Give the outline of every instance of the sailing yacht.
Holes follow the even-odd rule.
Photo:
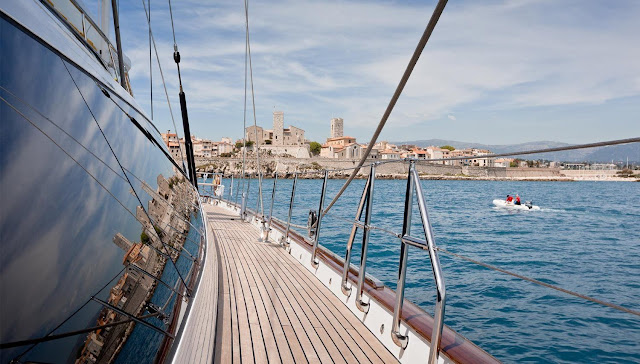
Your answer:
[[[400,296],[400,312],[396,308],[396,293],[372,277],[358,274],[358,269],[278,221],[269,219],[268,231],[258,213],[228,201],[200,195],[194,183],[196,171],[171,159],[157,128],[134,99],[128,77],[130,65],[119,44],[118,16],[104,4],[100,27],[77,0],[4,1],[0,7],[1,60],[0,75],[0,114],[2,118],[2,223],[0,360],[4,362],[137,362],[373,362],[424,362],[435,359],[439,362],[489,362],[495,359],[445,326]],[[118,44],[111,43],[107,19],[114,22]],[[441,345],[431,345],[430,338],[435,332]]]
[[[2,127],[0,188],[2,192],[0,278],[0,362],[147,363],[273,362],[318,363],[494,363],[498,360],[444,324],[446,289],[415,160],[409,161],[402,233],[388,232],[402,244],[395,291],[366,272],[369,231],[378,229],[370,223],[377,162],[355,167],[345,187],[362,167],[367,178],[343,257],[321,246],[322,220],[342,191],[330,202],[325,200],[329,171],[325,170],[319,205],[305,226],[295,226],[291,219],[296,190],[297,174],[293,181],[288,203],[288,219],[278,219],[272,216],[278,177],[275,173],[270,207],[251,209],[247,204],[247,191],[234,191],[232,181],[227,196],[204,175],[199,191],[193,155],[187,144],[186,163],[174,161],[155,125],[134,99],[128,75],[131,65],[121,47],[116,0],[103,2],[100,26],[77,0],[11,0],[0,3],[0,113]],[[435,284],[435,307],[433,316],[403,297],[409,249],[427,250]],[[423,48],[446,2],[440,2],[420,44]],[[190,141],[185,96],[180,94],[186,139]],[[411,231],[413,210],[417,210],[421,231]],[[355,245],[361,249],[359,266],[350,260]],[[109,39],[109,23],[114,25],[116,45]],[[363,242],[354,242],[359,230]]]

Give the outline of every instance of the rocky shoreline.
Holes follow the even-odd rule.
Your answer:
[[[416,167],[421,179],[430,180],[471,180],[494,181],[542,181],[547,182],[598,181],[640,181],[640,174],[622,176],[611,170],[597,171],[587,171],[565,170],[546,168],[522,168],[488,167],[456,166],[416,163]],[[270,178],[277,170],[279,178],[293,178],[295,172],[302,179],[317,179],[324,178],[324,170],[329,169],[328,178],[333,179],[344,179],[348,178],[357,164],[358,160],[334,160],[322,158],[298,159],[290,158],[261,159],[260,170],[264,178]],[[204,161],[199,161],[197,171],[201,173],[219,173],[228,178],[232,176],[238,177],[243,171],[243,165],[242,160],[230,158],[217,158]],[[408,171],[408,164],[398,160],[398,163],[386,163],[378,165],[376,172],[376,179],[406,179]],[[247,176],[257,174],[258,168],[255,160],[246,158],[244,171]],[[366,179],[370,170],[369,166],[363,166],[357,175],[357,179]],[[367,165],[375,161],[367,161]]]

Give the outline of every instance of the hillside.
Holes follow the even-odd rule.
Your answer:
[[[628,156],[629,162],[640,163],[640,143],[632,143],[628,144],[577,150],[521,156],[522,158],[531,159],[543,159],[559,161],[576,162],[582,162],[586,161],[591,162],[625,162]],[[516,144],[498,145],[494,145],[438,139],[430,139],[426,140],[419,140],[396,142],[392,142],[397,145],[406,144],[413,144],[421,147],[450,145],[458,149],[471,148],[487,149],[495,153],[506,153],[567,146],[572,144],[550,141],[538,141]]]

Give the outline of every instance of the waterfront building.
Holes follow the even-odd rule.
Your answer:
[[[130,241],[120,233],[118,233],[114,236],[113,241],[113,243],[121,249],[125,251],[126,253],[133,245],[134,244]]]
[[[399,152],[394,151],[390,149],[388,149],[380,152],[380,159],[385,160],[397,160],[401,159],[401,153]]]
[[[214,141],[207,139],[199,138],[194,135],[191,136],[194,156],[196,158],[209,158],[216,157],[223,153],[232,153],[234,146],[230,137],[226,137],[221,138],[221,141]],[[178,138],[177,134],[167,131],[167,133],[162,133],[161,136],[168,148],[171,156],[174,160],[181,163],[182,160],[186,160],[186,151],[184,138]]]
[[[288,128],[284,128],[284,113],[281,111],[275,111],[273,114],[273,129],[265,129],[259,126],[250,126],[246,128],[246,139],[257,144],[258,148],[264,152],[271,153],[271,155],[289,155],[299,158],[310,158],[309,146],[306,142],[304,135],[305,130],[292,125]]]
[[[250,126],[246,128],[246,136],[247,140],[258,144],[261,149],[266,146],[302,146],[305,144],[304,131],[303,129],[290,125],[289,128],[284,128],[284,113],[281,111],[275,111],[273,114],[273,129],[265,129],[259,126]]]
[[[361,158],[363,149],[362,146],[356,143],[356,138],[348,136],[342,136],[344,137],[328,138],[326,142],[322,147],[320,154],[321,157],[328,158],[335,158],[352,159]]]
[[[415,147],[411,150],[411,151],[403,153],[402,156],[403,158],[422,159],[427,159],[428,157],[428,152],[425,150]]]

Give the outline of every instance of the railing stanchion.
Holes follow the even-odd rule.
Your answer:
[[[408,254],[408,247],[401,239],[401,247],[398,278],[396,289],[396,302],[394,308],[394,312],[391,333],[392,339],[396,345],[405,348],[408,344],[408,337],[400,333],[400,318],[402,310],[404,297],[404,288],[405,284]],[[404,216],[403,221],[402,236],[410,235],[411,226],[412,204],[413,196],[415,187],[411,175],[411,170],[415,167],[415,163],[411,160],[407,182],[405,201]]]
[[[274,178],[271,198],[271,202],[269,212],[269,216],[268,223],[266,231],[265,241],[268,241],[269,237],[269,234],[271,230],[271,226],[273,213],[273,209],[276,192],[277,178],[278,176],[276,171]]]
[[[408,345],[408,336],[400,334],[400,325],[404,295],[407,265],[408,251],[409,246],[415,246],[428,251],[437,292],[434,314],[434,322],[430,342],[430,350],[428,364],[436,364],[439,353],[445,311],[446,293],[443,275],[436,249],[435,241],[419,176],[414,161],[410,161],[407,184],[403,226],[401,238],[401,251],[398,281],[396,291],[396,298],[391,335],[395,344],[403,348]],[[425,237],[424,241],[410,235],[411,225],[411,218],[414,192],[415,192],[424,233]]]
[[[294,200],[298,175],[296,171],[294,174],[294,180],[292,186],[288,216],[287,224],[285,234],[282,239],[281,244],[284,245],[289,245],[288,239],[289,235],[290,228],[292,215],[292,212]]]
[[[251,176],[249,176],[247,183],[246,193],[244,192],[243,191],[242,200],[242,204],[240,214],[241,219],[244,221],[246,218],[246,207],[248,202],[248,198],[250,190],[251,180]]]
[[[368,187],[367,190],[367,206],[365,214],[365,220],[363,230],[361,260],[358,276],[358,284],[355,302],[359,310],[366,313],[369,311],[369,303],[362,302],[362,295],[366,272],[366,265],[368,245],[370,229],[369,229],[371,218],[375,177],[375,163],[371,165]]]
[[[344,295],[350,296],[352,288],[347,286],[349,268],[350,266],[351,253],[353,244],[357,230],[358,226],[355,222],[360,220],[364,207],[367,197],[367,193],[369,184],[371,179],[371,174],[367,180],[367,181],[363,190],[362,196],[360,200],[356,214],[355,220],[347,244],[344,266],[342,275],[342,279],[341,288]]]
[[[435,250],[435,240],[430,222],[422,189],[417,171],[414,168],[409,171],[415,181],[418,204],[423,228],[426,240],[437,292],[436,303],[434,311],[434,321],[431,339],[431,349],[429,357],[429,363],[436,363],[438,358],[445,311],[446,294],[444,280],[438,256]]]
[[[316,223],[314,240],[311,259],[311,263],[313,267],[317,267],[319,262],[316,258],[317,248],[318,248],[320,231],[321,224],[324,204],[324,200],[326,192],[328,177],[328,170],[325,170],[324,177],[319,206]]]
[[[256,219],[259,212],[262,212],[261,218],[262,222],[262,226],[264,229],[264,225],[265,221],[264,222],[263,207],[261,210],[262,194],[262,176],[260,171],[259,170],[257,175],[258,187],[258,194],[256,204],[256,211],[255,209],[256,215]]]

